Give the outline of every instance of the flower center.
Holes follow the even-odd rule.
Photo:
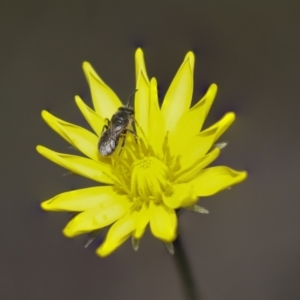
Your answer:
[[[161,197],[162,192],[165,188],[167,184],[168,174],[168,168],[163,162],[152,156],[148,157],[145,157],[141,159],[134,161],[132,165],[130,170],[131,176],[130,184],[131,186],[131,190],[137,197],[141,197],[143,199],[153,197],[157,199]]]

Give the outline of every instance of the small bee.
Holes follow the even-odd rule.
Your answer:
[[[116,113],[112,116],[111,120],[106,119],[107,123],[103,128],[101,136],[98,143],[98,150],[101,156],[108,156],[114,153],[118,145],[120,138],[123,138],[122,148],[124,146],[126,137],[126,133],[128,132],[132,133],[136,138],[137,136],[135,130],[129,129],[134,121],[135,123],[134,115],[134,111],[131,107],[130,109],[129,104],[126,106],[120,107]]]

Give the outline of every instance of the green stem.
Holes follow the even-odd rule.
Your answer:
[[[175,253],[173,256],[179,272],[181,277],[181,279],[186,296],[186,300],[200,300],[200,297],[198,291],[197,293],[196,283],[193,277],[188,259],[182,243],[179,237],[179,235],[176,240],[173,242]]]

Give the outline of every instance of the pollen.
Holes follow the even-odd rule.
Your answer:
[[[134,168],[147,169],[151,167],[151,158],[147,158],[149,157],[145,158],[144,158],[136,162],[136,165],[135,163]]]

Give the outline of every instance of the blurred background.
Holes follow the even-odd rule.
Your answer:
[[[94,252],[101,241],[101,235],[89,248],[84,249],[86,236],[68,240],[60,233],[70,217],[67,213],[45,213],[39,207],[40,202],[64,191],[95,185],[92,181],[76,176],[63,176],[65,170],[36,154],[35,145],[41,144],[57,151],[73,153],[68,144],[42,122],[40,111],[46,109],[64,120],[87,127],[73,99],[77,93],[90,105],[90,94],[81,66],[84,60],[89,61],[108,85],[125,101],[135,88],[134,67],[134,52],[137,47],[143,47],[149,77],[155,76],[159,83],[159,93],[161,100],[187,51],[192,50],[196,55],[194,103],[203,95],[210,83],[215,82],[220,88],[205,126],[217,121],[227,110],[237,113],[237,120],[221,139],[230,142],[216,163],[249,172],[249,178],[243,183],[209,198],[201,198],[201,204],[211,212],[207,216],[186,211],[180,215],[180,232],[202,300],[300,299],[300,227],[299,142],[300,17],[300,2],[291,0],[231,1],[160,0],[146,1],[12,1],[0,1],[0,61],[1,137],[0,268],[0,299],[75,299],[145,299],[184,299],[179,276],[172,257],[160,242],[148,232],[142,240],[139,251],[134,253],[129,240],[108,258],[100,259]]]

